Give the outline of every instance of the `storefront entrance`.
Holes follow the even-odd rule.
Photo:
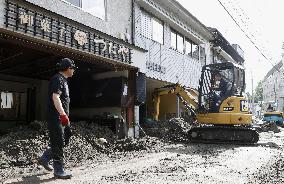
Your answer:
[[[46,107],[48,83],[50,78],[58,71],[55,67],[56,63],[60,58],[69,57],[74,60],[79,69],[75,73],[73,77],[69,82],[71,100],[70,109],[72,119],[77,121],[84,120],[92,120],[99,116],[105,115],[107,117],[113,116],[121,118],[126,121],[127,117],[127,108],[131,106],[133,102],[129,101],[129,94],[133,94],[133,87],[129,87],[129,73],[136,73],[128,71],[134,70],[126,66],[117,65],[94,58],[83,57],[78,54],[71,54],[63,51],[56,53],[53,49],[47,50],[43,44],[37,48],[23,42],[19,42],[15,39],[9,39],[8,36],[0,39],[0,91],[1,95],[0,120],[0,131],[4,132],[9,128],[18,125],[27,124],[35,120],[40,120],[44,121],[46,118]],[[113,123],[112,127],[118,126]],[[135,77],[135,75],[130,76]]]

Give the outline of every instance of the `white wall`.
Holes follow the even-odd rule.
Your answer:
[[[113,36],[118,38],[118,33],[125,33],[127,29],[127,31],[131,37],[131,23],[132,21],[131,16],[131,0],[121,0],[117,1],[113,0],[106,0],[106,20],[103,20],[91,14],[86,12],[80,8],[73,5],[65,1],[59,0],[26,0],[29,2],[35,4],[48,10],[83,24],[95,29]]]
[[[133,48],[132,53],[132,62],[134,62],[130,65],[133,66],[138,67],[140,71],[140,72],[145,73],[146,73],[146,53],[138,50],[134,50]]]
[[[173,83],[179,82],[180,84],[196,88],[198,87],[198,83],[201,73],[201,68],[204,63],[189,56],[185,54],[179,52],[171,48],[170,47],[171,42],[170,38],[171,28],[168,22],[164,22],[164,44],[161,44],[145,37],[141,33],[141,8],[137,3],[135,6],[135,44],[140,47],[149,51],[146,54],[146,62],[154,63],[159,67],[164,67],[166,68],[165,72],[156,71],[150,68],[151,67],[146,68],[146,76],[156,79]],[[206,56],[207,60],[206,63],[212,63],[211,57],[209,56],[211,51],[210,48],[209,40],[206,40],[205,35],[202,40],[204,40],[203,46],[205,47]],[[197,35],[202,36],[200,33],[196,32]],[[174,17],[178,20],[179,20],[179,17]],[[191,30],[195,30],[194,26]]]
[[[283,66],[277,70],[271,74],[271,75],[264,79],[263,84],[263,99],[264,103],[266,103],[270,101],[276,101],[278,105],[277,106],[277,110],[282,111],[284,111],[284,99],[283,101],[284,95],[284,70]],[[283,58],[282,61],[283,63]]]

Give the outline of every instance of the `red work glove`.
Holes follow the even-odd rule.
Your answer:
[[[67,115],[66,114],[64,115],[60,115],[60,121],[63,126],[64,126],[68,125],[69,121],[69,119]]]

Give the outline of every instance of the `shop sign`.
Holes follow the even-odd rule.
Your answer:
[[[160,65],[156,63],[150,62],[146,62],[146,67],[149,71],[150,70],[161,73],[161,74],[165,74],[166,72],[166,67]]]
[[[118,43],[107,38],[101,34],[97,33],[96,31],[92,32],[76,27],[69,23],[58,18],[56,19],[50,16],[46,15],[42,13],[11,2],[12,1],[6,0],[6,6],[5,23],[6,27],[10,27],[15,29],[17,31],[22,32],[28,35],[44,39],[61,44],[97,55],[99,55],[119,61],[124,63],[131,64],[131,49],[122,44]]]

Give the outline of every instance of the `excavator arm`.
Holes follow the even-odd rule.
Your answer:
[[[160,88],[156,88],[153,93],[153,96],[152,96],[154,104],[154,108],[155,108],[153,116],[154,120],[158,121],[159,117],[160,101],[160,97],[164,95],[175,94],[181,101],[186,108],[194,115],[197,113],[195,112],[198,107],[198,93],[196,90],[192,89],[191,88],[187,89],[183,87],[179,84],[172,84],[174,85],[170,85],[164,86]]]

